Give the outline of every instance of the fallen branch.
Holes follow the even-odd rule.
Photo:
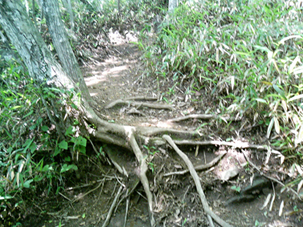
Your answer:
[[[121,195],[123,186],[120,186],[120,187],[111,206],[109,210],[105,221],[102,226],[102,227],[106,227],[109,223],[110,219],[112,215],[112,213],[120,196]]]
[[[156,104],[143,102],[129,101],[122,100],[120,99],[121,100],[116,100],[112,102],[105,107],[105,109],[109,109],[112,108],[117,105],[128,105],[133,106],[137,108],[144,107],[146,107],[154,109],[162,109],[173,110],[173,107],[171,105],[161,104]]]
[[[186,164],[193,178],[203,206],[203,208],[208,216],[208,218],[210,222],[211,225],[212,223],[211,217],[212,218],[217,222],[217,223],[223,227],[232,227],[231,225],[227,223],[218,216],[210,209],[201,185],[199,178],[195,170],[193,165],[189,159],[186,154],[185,154],[179,149],[171,138],[171,137],[167,135],[163,135],[163,137],[162,138],[168,142],[178,154],[184,161]]]
[[[206,164],[202,164],[194,167],[195,170],[198,171],[204,170],[209,168],[213,166],[218,163],[221,159],[221,158],[225,156],[227,152],[225,152],[221,154],[210,162]],[[164,174],[163,176],[180,175],[182,175],[189,172],[189,170],[184,170],[182,171],[172,172]]]

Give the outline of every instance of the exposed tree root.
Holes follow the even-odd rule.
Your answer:
[[[138,140],[140,145],[146,144],[147,145],[164,145],[166,140],[183,159],[186,163],[191,174],[195,182],[197,190],[200,196],[203,207],[208,217],[210,225],[214,226],[212,222],[212,218],[220,225],[223,227],[231,227],[231,226],[215,214],[209,207],[196,172],[192,164],[184,153],[178,149],[177,145],[204,145],[227,146],[244,149],[249,148],[260,150],[273,150],[270,146],[262,145],[255,145],[239,141],[234,142],[214,141],[198,141],[202,138],[196,131],[185,131],[165,128],[147,127],[141,127],[127,126],[110,123],[99,118],[92,109],[89,107],[84,109],[85,116],[87,117],[88,122],[92,123],[95,127],[93,130],[90,126],[88,130],[93,137],[106,143],[113,144],[126,148],[134,153],[139,164],[137,174],[144,188],[147,197],[149,209],[151,226],[155,226],[155,221],[153,215],[153,203],[152,194],[149,188],[149,182],[146,175],[148,168],[142,153],[137,142]],[[222,158],[220,156],[208,164],[196,167],[199,170],[210,167]],[[188,171],[177,173],[169,173],[172,174],[183,174]],[[174,141],[170,138],[173,137]]]
[[[213,218],[217,223],[223,227],[232,227],[231,225],[227,223],[214,213],[209,207],[204,193],[198,176],[195,170],[193,165],[189,159],[186,154],[185,154],[179,149],[169,135],[164,135],[162,138],[168,142],[178,154],[184,161],[186,164],[193,178],[196,185],[197,190],[200,196],[201,201],[204,209],[207,215],[210,222],[210,225],[213,226],[211,218]]]
[[[118,99],[120,100],[116,100],[107,105],[105,108],[108,109],[115,107],[117,105],[127,105],[132,106],[137,108],[146,107],[154,109],[162,109],[173,110],[173,107],[171,105],[161,104],[148,103],[144,102],[140,102],[128,100],[124,100]]]
[[[144,190],[146,194],[149,206],[150,218],[150,222],[152,227],[155,226],[155,221],[153,215],[152,195],[152,194],[149,188],[149,182],[146,175],[146,170],[147,172],[148,168],[142,153],[138,145],[134,134],[132,130],[130,133],[129,131],[129,141],[135,155],[139,163],[139,168],[140,168],[137,174],[144,188]]]
[[[194,167],[195,170],[198,171],[204,170],[209,168],[213,166],[218,163],[221,159],[221,158],[225,156],[227,152],[225,152],[221,154],[210,162],[206,164],[199,165]],[[164,174],[163,176],[180,175],[182,175],[189,172],[189,170],[184,170],[182,171],[172,172]]]
[[[171,119],[167,120],[171,122],[175,122],[184,121],[190,119],[199,119],[208,120],[216,118],[216,116],[211,114],[190,114],[192,115],[188,115],[181,117]]]
[[[209,145],[224,146],[228,146],[236,148],[240,148],[244,149],[249,148],[260,150],[266,150],[271,149],[269,146],[265,145],[258,145],[250,144],[247,142],[238,141],[234,142],[228,142],[215,140],[209,141],[201,141],[183,140],[179,140],[174,142],[179,145]]]
[[[125,100],[142,101],[156,101],[159,99],[156,97],[151,97],[139,96],[135,96],[137,97],[133,97],[125,98]]]
[[[127,112],[128,115],[134,115],[143,116],[147,116],[142,112],[140,111],[135,108],[133,108],[128,111]]]
[[[186,120],[191,119],[201,119],[205,120],[216,119],[220,119],[220,118],[226,121],[233,121],[240,120],[240,119],[232,117],[226,116],[226,117],[210,114],[192,114],[188,115],[181,117],[170,119],[167,121],[173,122],[177,122]]]

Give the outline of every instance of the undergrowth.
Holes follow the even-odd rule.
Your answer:
[[[10,61],[9,64],[5,64],[0,76],[0,190],[0,219],[6,226],[10,226],[18,220],[26,216],[26,206],[23,198],[29,198],[28,195],[38,195],[42,194],[47,195],[58,193],[64,187],[70,176],[74,175],[78,168],[75,161],[75,157],[77,153],[85,155],[86,151],[86,138],[79,136],[79,121],[67,111],[75,108],[73,101],[73,92],[60,90],[48,87],[47,84],[42,85],[38,85],[19,64],[14,61]]]
[[[248,0],[244,1],[206,1],[194,5],[182,4],[170,15],[163,20],[150,45],[145,45],[146,42],[150,43],[150,37],[145,30],[142,30],[140,40],[138,44],[143,51],[143,56],[148,74],[156,77],[159,82],[171,84],[173,80],[173,85],[166,94],[171,96],[176,88],[186,94],[202,91],[217,101],[221,113],[235,116],[246,120],[246,124],[253,126],[259,125],[265,127],[267,136],[272,146],[283,153],[287,159],[292,159],[294,164],[302,159],[303,124],[303,94],[302,67],[303,45],[302,7],[298,1],[289,1],[277,0],[273,1]],[[186,80],[192,82],[187,86],[183,85]],[[202,103],[204,97],[200,96]]]

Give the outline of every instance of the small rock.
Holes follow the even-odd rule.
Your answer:
[[[235,166],[231,168],[222,172],[219,174],[219,178],[223,181],[227,181],[238,175],[240,170],[236,167]]]

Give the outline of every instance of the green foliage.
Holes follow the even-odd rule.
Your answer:
[[[148,147],[150,146],[143,145],[143,147],[147,150],[149,155],[154,155],[160,151],[158,150],[157,149],[155,146]]]
[[[146,32],[142,31],[139,46],[144,51],[144,59],[150,75],[154,75],[163,83],[168,80],[170,88],[165,95],[172,96],[177,88],[186,94],[190,94],[201,90],[218,103],[222,113],[229,113],[246,118],[254,125],[260,124],[266,126],[268,139],[274,134],[278,135],[278,139],[272,142],[287,154],[293,154],[293,150],[298,150],[299,144],[303,141],[302,78],[302,61],[301,57],[303,53],[302,18],[301,9],[296,5],[296,1],[287,1],[278,0],[269,2],[257,0],[253,1],[241,1],[232,3],[227,1],[221,1],[219,6],[217,1],[204,1],[204,4],[196,4],[192,6],[185,4],[176,9],[173,15],[162,23],[152,45],[144,45],[144,42],[148,42]],[[185,88],[184,81],[192,81]],[[295,153],[301,155],[302,150]],[[200,99],[203,103],[204,96]]]
[[[238,186],[234,185],[230,188],[233,190],[239,193],[241,192],[241,188]]]
[[[79,134],[79,121],[70,122],[71,114],[68,110],[74,110],[73,95],[73,91],[65,91],[55,88],[49,87],[45,84],[38,86],[32,78],[20,67],[15,62],[11,62],[7,68],[4,68],[0,76],[0,166],[0,200],[4,200],[3,209],[8,209],[7,205],[9,200],[16,200],[21,192],[34,193],[38,191],[57,192],[64,186],[64,178],[78,169],[74,162],[76,155],[81,154],[86,155],[86,150],[87,140]]]
[[[154,146],[148,147],[150,146],[143,145],[143,146],[148,153],[147,161],[149,168],[152,172],[153,174],[155,170],[155,166],[153,162],[152,163],[155,154],[159,152],[159,150],[156,150],[158,149]]]
[[[90,5],[86,5],[79,3],[75,2],[72,4],[76,5],[73,8],[75,15],[76,24],[79,26],[78,30],[82,30],[87,36],[88,39],[93,39],[92,33],[93,33],[101,29],[107,30],[108,29],[123,29],[130,28],[130,27],[136,30],[142,30],[142,25],[149,23],[157,16],[155,15],[164,14],[164,10],[160,8],[163,4],[162,0],[155,1],[149,0],[145,1],[137,0],[132,1],[126,0],[120,0],[120,14],[118,10],[118,5],[116,0],[108,0],[102,1],[92,0]]]

